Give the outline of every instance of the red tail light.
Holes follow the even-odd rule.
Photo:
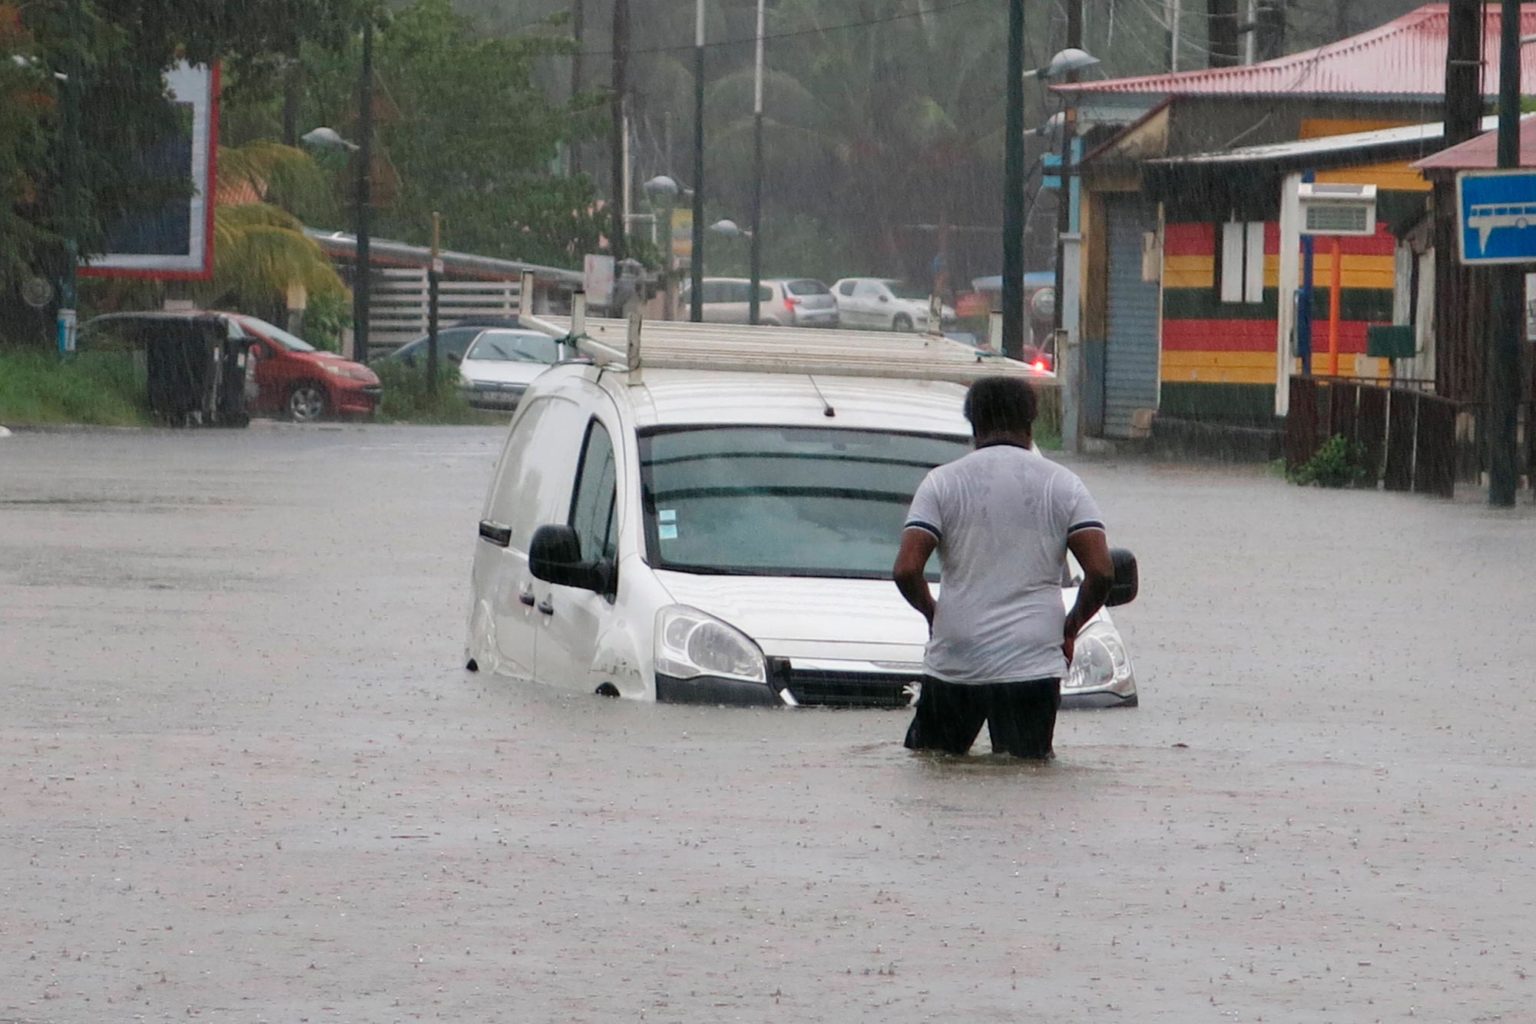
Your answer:
[[[784,298],[785,309],[792,310],[800,303],[800,299],[794,296],[786,294]]]
[[[1036,359],[1031,365],[1033,369],[1040,371],[1044,371],[1048,369],[1046,362],[1042,359]]]

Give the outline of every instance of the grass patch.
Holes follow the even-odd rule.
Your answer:
[[[41,425],[74,424],[118,426],[144,426],[150,423],[145,392],[131,353],[82,352],[62,361],[53,353],[0,349],[0,425]]]
[[[380,378],[383,391],[377,415],[380,421],[442,425],[463,424],[479,425],[505,422],[509,415],[478,410],[470,406],[458,390],[459,376],[456,367],[446,364],[441,367],[434,387],[429,387],[425,369],[411,367],[395,361],[381,361],[370,366]]]

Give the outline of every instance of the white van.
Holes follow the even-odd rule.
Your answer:
[[[959,383],[802,373],[567,363],[550,368],[531,385],[517,409],[484,506],[475,557],[466,657],[469,668],[596,693],[644,699],[763,705],[908,706],[919,690],[926,628],[889,579],[910,496],[927,471],[970,450]],[[1075,666],[1063,690],[1107,704],[1137,703],[1132,663],[1107,613],[1081,634]],[[778,331],[771,348],[782,355],[784,331]]]

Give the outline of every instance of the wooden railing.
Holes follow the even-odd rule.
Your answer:
[[[1291,382],[1289,411],[1286,420],[1284,447],[1287,469],[1295,469],[1311,458],[1326,440],[1338,434],[1362,446],[1369,484],[1379,482],[1387,490],[1412,491],[1452,498],[1457,476],[1457,420],[1464,407],[1459,403],[1424,391],[1414,382],[1399,381],[1390,386],[1378,381],[1328,377],[1293,377]]]

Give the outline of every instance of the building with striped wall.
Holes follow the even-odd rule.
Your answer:
[[[1342,241],[1338,373],[1376,378],[1387,371],[1381,361],[1365,356],[1366,332],[1373,323],[1412,324],[1421,352],[1398,373],[1437,380],[1434,325],[1413,324],[1421,308],[1405,278],[1424,274],[1423,256],[1397,241],[1410,225],[1424,222],[1431,187],[1409,164],[1440,149],[1448,8],[1433,3],[1347,40],[1254,65],[1058,85],[1054,88],[1077,105],[1080,123],[1091,126],[1083,166],[1081,332],[1087,433],[1111,437],[1138,437],[1156,414],[1266,424],[1285,411],[1288,378],[1302,368],[1290,354],[1300,301],[1311,311],[1312,373],[1328,373],[1329,243],[1319,239],[1310,263],[1310,300],[1298,250],[1281,244],[1281,226],[1299,180],[1372,184],[1379,190],[1376,235]],[[1483,95],[1490,101],[1495,91],[1499,10],[1490,7],[1484,14]],[[1522,34],[1536,34],[1536,4],[1522,11]],[[1524,74],[1536,76],[1536,46],[1521,53]]]

